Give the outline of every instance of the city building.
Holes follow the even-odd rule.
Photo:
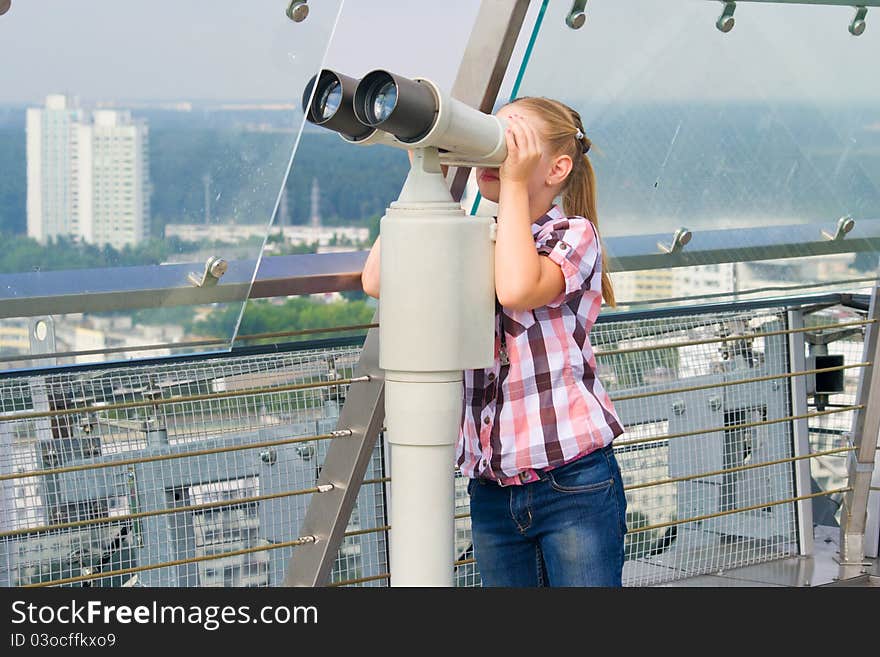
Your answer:
[[[118,248],[139,243],[150,234],[150,198],[148,128],[144,121],[133,119],[130,112],[122,110],[97,110],[89,113],[79,107],[75,100],[61,95],[49,95],[44,107],[27,109],[27,235],[42,243],[62,235],[100,246],[107,245]]]
[[[265,224],[248,224],[218,223],[209,225],[201,224],[166,224],[165,229],[165,238],[175,237],[184,241],[197,242],[222,242],[235,243],[255,239],[262,239],[268,230]],[[318,243],[321,247],[333,248],[332,242],[346,240],[356,244],[365,242],[369,237],[369,227],[339,226],[285,225],[271,228],[270,234],[281,233],[285,244],[298,245]],[[357,250],[356,246],[349,246],[339,249],[348,251]]]
[[[27,148],[27,234],[41,243],[56,235],[79,235],[79,193],[78,166],[80,126],[84,118],[84,113],[73,100],[61,95],[49,95],[43,108],[28,108],[26,116]]]
[[[611,274],[617,300],[619,305],[684,297],[693,297],[734,291],[735,274],[734,264],[716,264],[688,267],[659,269],[627,272],[617,272]]]

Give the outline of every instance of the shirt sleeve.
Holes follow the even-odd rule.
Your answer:
[[[584,291],[589,286],[598,265],[600,256],[600,247],[592,224],[584,217],[564,217],[544,226],[536,238],[536,245],[538,253],[546,256],[560,267],[565,281],[565,287],[562,294],[546,305],[550,307],[558,307],[577,293]]]

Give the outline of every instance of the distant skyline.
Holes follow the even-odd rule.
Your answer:
[[[311,14],[303,24],[288,21],[278,0],[214,0],[209,4],[166,0],[136,3],[113,0],[14,0],[12,9],[0,18],[0,59],[8,63],[0,74],[0,104],[40,103],[48,93],[74,93],[88,103],[99,101],[297,102],[306,80],[320,64],[339,1],[310,2]],[[733,32],[724,36],[714,26],[720,3],[703,0],[592,0],[587,6],[587,24],[576,32],[563,24],[570,0],[551,0],[521,92],[559,97],[578,97],[609,101],[763,99],[880,101],[880,86],[868,62],[880,62],[880,23],[869,21],[865,34],[857,38],[847,33],[852,8],[740,3]],[[390,0],[347,0],[324,64],[356,76],[381,66],[403,74],[431,76],[446,88],[452,85],[481,0],[450,0],[404,4]],[[507,96],[541,1],[533,0],[500,98]]]

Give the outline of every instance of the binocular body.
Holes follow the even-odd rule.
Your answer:
[[[443,165],[498,167],[507,156],[504,122],[496,116],[479,111],[453,98],[431,80],[419,77],[410,79],[382,70],[372,71],[359,80],[325,68],[310,80],[303,95],[303,110],[311,123],[336,131],[346,141],[364,145],[380,143],[408,150],[427,148],[438,148]]]

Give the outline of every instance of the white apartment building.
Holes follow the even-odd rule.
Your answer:
[[[619,304],[686,297],[693,297],[718,293],[733,292],[735,277],[735,264],[699,265],[698,266],[612,273],[611,277],[615,290],[615,295]]]
[[[85,114],[67,97],[59,95],[49,95],[44,108],[28,108],[26,115],[27,151],[27,235],[42,243],[57,235],[79,235],[79,143],[79,127]]]
[[[139,243],[149,235],[149,168],[148,129],[144,121],[134,121],[129,111],[103,110],[87,113],[65,96],[49,95],[44,108],[31,108],[27,110],[28,235],[42,243],[57,236],[67,235],[100,246],[108,244],[116,248]]]

